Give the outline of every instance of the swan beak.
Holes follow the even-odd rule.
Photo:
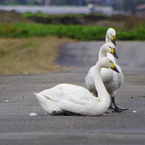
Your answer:
[[[111,41],[116,47],[116,40],[115,42],[116,38],[116,37],[112,35],[111,36]]]
[[[117,72],[118,74],[119,72],[117,68],[116,68],[113,62],[111,62],[111,69]]]
[[[113,43],[116,47],[116,43],[115,39],[110,41]]]
[[[117,60],[119,58],[114,48],[111,48],[111,53]]]

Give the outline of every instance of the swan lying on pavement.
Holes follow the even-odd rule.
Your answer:
[[[35,93],[35,95],[42,108],[48,113],[54,115],[59,115],[63,114],[74,115],[74,114],[81,115],[100,115],[104,113],[108,108],[111,102],[110,96],[107,91],[101,78],[100,74],[101,68],[113,69],[114,71],[118,72],[113,62],[107,57],[105,57],[97,62],[94,69],[95,73],[94,75],[95,81],[95,86],[98,91],[98,97],[94,96],[90,92],[90,91],[83,87],[75,85],[69,84],[60,84],[52,88],[43,91],[39,93]]]

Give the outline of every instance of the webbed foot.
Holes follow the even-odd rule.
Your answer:
[[[120,113],[128,110],[129,109],[123,109],[116,107],[115,107],[112,112],[116,112]]]

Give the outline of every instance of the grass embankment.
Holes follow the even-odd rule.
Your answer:
[[[64,38],[60,39],[53,37],[44,37],[40,38],[17,38],[13,39],[9,38],[5,39],[1,38],[0,41],[0,74],[30,74],[43,73],[56,72],[66,70],[68,69],[64,67],[61,67],[55,63],[55,61],[58,55],[58,47],[62,45],[67,42],[71,42],[73,40],[66,39]]]
[[[14,24],[0,24],[0,37],[11,38],[19,38],[38,37],[51,36],[55,36],[60,38],[65,37],[73,39],[82,40],[80,41],[97,40],[104,40],[105,35],[107,28],[107,27],[98,26],[78,25],[51,25],[38,24],[26,23],[16,23]],[[145,26],[144,28],[145,23],[140,23],[142,24],[139,24],[133,28],[129,30],[118,30],[117,33],[117,39],[120,40],[145,40]]]
[[[21,23],[16,23],[14,24],[0,24],[0,37],[22,38],[27,37],[38,37],[51,36],[55,36],[60,38],[65,37],[73,39],[82,40],[103,40],[106,32],[107,28],[103,27],[97,27],[78,25],[45,25],[39,24]]]

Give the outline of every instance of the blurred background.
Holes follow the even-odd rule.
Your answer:
[[[63,45],[67,43],[87,41],[103,41],[104,43],[106,31],[109,27],[113,27],[117,33],[117,41],[145,41],[145,0],[0,0],[0,69],[0,74],[27,74],[46,73],[59,72],[69,70],[69,68],[58,65],[59,54],[59,50]],[[144,66],[144,62],[142,65]]]
[[[7,10],[11,10],[14,9],[19,12],[26,12],[28,11],[33,12],[37,12],[41,11],[42,12],[54,14],[55,13],[71,13],[69,12],[78,13],[84,13],[93,12],[109,14],[117,14],[115,13],[122,14],[129,14],[136,15],[140,17],[144,17],[145,5],[145,0],[102,0],[0,0],[1,9]],[[54,9],[54,8],[58,7],[61,8],[61,6],[66,6],[65,8],[57,10],[58,9]],[[52,9],[50,10],[52,11],[46,10],[53,6],[53,9]],[[75,10],[68,10],[69,7],[73,7],[71,8]],[[30,7],[31,6],[37,6],[37,7],[37,9],[33,7]],[[46,6],[47,7],[44,11],[44,8],[42,6]],[[25,6],[29,6],[29,7],[25,8],[27,7]],[[39,6],[41,6],[42,7],[38,7]]]

